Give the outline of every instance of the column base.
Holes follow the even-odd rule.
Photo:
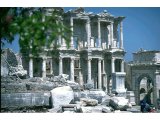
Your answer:
[[[117,73],[112,73],[112,93],[115,93],[117,96],[126,97],[126,90],[124,86],[126,85],[124,85],[125,81],[125,77],[126,73],[122,72],[115,72]]]

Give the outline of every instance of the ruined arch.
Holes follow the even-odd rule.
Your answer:
[[[140,91],[141,89],[140,89],[140,84],[143,79],[143,78],[147,78],[147,83],[151,83],[152,84],[152,87],[149,88],[149,90],[145,92],[150,92],[150,93],[148,93],[150,95],[150,93],[153,91],[154,88],[154,79],[151,77],[151,75],[148,74],[141,74],[137,78],[135,83],[135,96],[136,96],[136,102],[138,104],[140,103]],[[154,92],[153,92],[153,96],[154,96]],[[154,99],[154,98],[153,99]],[[154,100],[153,100],[154,101]]]

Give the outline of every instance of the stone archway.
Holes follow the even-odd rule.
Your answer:
[[[153,91],[154,87],[154,82],[153,78],[151,78],[149,74],[142,74],[136,79],[135,86],[135,91],[136,103],[139,104],[140,102],[140,90],[145,89],[146,91],[146,88],[141,87],[140,84],[143,79],[146,78],[147,82],[147,83],[151,83],[152,87],[151,85],[149,89],[148,87],[148,91],[147,89],[146,94],[150,95],[151,93],[152,92],[153,92],[153,97],[154,96],[154,92]],[[148,98],[153,100],[151,101],[155,101],[153,99],[155,98],[150,98]],[[147,102],[149,102],[148,100]]]

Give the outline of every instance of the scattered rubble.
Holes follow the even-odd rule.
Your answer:
[[[93,90],[94,87],[92,83],[88,83],[81,86],[77,83],[69,80],[69,75],[63,74],[56,76],[42,78],[40,77],[26,78],[27,71],[23,69],[22,63],[21,56],[17,54],[14,54],[11,50],[7,49],[2,52],[3,59],[1,61],[1,112],[7,112],[24,113],[22,112],[31,113],[37,112],[60,113],[109,113],[125,111],[130,112],[138,112],[138,110],[134,108],[129,104],[128,100],[122,97],[118,97],[111,95],[107,95],[104,91],[100,90]]]
[[[85,98],[81,98],[80,101],[81,103],[82,101],[83,106],[94,106],[98,105],[98,100],[94,99]]]
[[[127,108],[131,107],[128,101],[129,100],[123,97],[118,97],[114,96],[116,97],[111,97],[109,104],[114,110],[121,110],[126,111],[127,109]]]

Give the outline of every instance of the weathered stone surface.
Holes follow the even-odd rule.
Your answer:
[[[80,91],[80,89],[81,89],[79,84],[75,82],[71,81],[67,81],[67,83],[66,81],[67,85],[71,87],[74,92],[76,91]]]
[[[82,113],[92,113],[92,107],[81,107],[82,111]]]
[[[2,50],[2,52],[1,57],[2,55],[1,64],[1,76],[5,76],[4,77],[8,75],[15,76],[17,76],[22,77],[27,75],[27,71],[23,69],[21,57],[18,55],[14,54],[12,50],[8,49],[6,49]]]
[[[30,80],[28,81],[33,82],[42,82],[44,80],[40,77],[33,77],[28,79]]]
[[[110,107],[104,106],[102,108],[102,112],[105,113],[111,113],[112,112]]]
[[[68,104],[74,99],[74,94],[72,88],[68,86],[62,86],[64,87],[59,87],[52,90],[51,91],[52,105],[52,107],[56,107],[54,108],[61,106],[59,105]]]
[[[83,101],[81,102],[87,105],[85,106],[94,106],[98,105],[98,100],[94,99],[85,98],[81,98],[80,101]]]
[[[26,86],[27,90],[32,91],[49,91],[55,88],[57,86],[53,83],[46,83],[48,82],[41,83],[30,82],[26,83]]]
[[[85,90],[90,90],[94,88],[94,85],[89,83],[85,84],[83,86]]]
[[[27,75],[27,71],[25,70],[24,69],[22,65],[18,65],[17,67],[10,67],[9,70],[9,75],[14,76],[20,76],[18,77],[26,76]]]
[[[129,106],[128,103],[129,105],[128,100],[129,99],[125,99],[124,97],[112,97],[109,104],[113,109],[118,110],[125,110],[130,107]]]
[[[7,84],[3,84],[5,89],[5,92],[3,92],[4,94],[6,92],[7,93],[17,93],[22,91],[25,92],[27,91],[26,86],[24,83],[17,83],[19,84],[15,83],[9,83]]]
[[[49,102],[50,104],[49,99],[50,95],[48,91],[48,94],[47,92],[45,93],[19,93],[5,94],[1,94],[1,108],[12,108],[10,107],[16,108],[20,107],[24,107],[28,106],[26,107],[41,106],[49,106]]]
[[[109,104],[111,97],[108,95],[106,95],[106,96],[102,98],[102,102],[101,105],[104,105],[109,106]]]
[[[91,90],[93,91],[82,91],[81,94],[81,98],[89,98],[98,100],[98,103],[101,103],[102,101],[102,97],[103,99],[106,95],[104,91],[95,91]]]

